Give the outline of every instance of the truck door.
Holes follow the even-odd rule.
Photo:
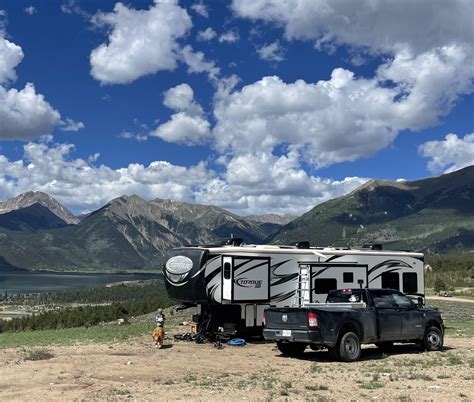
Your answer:
[[[378,327],[379,339],[382,341],[386,341],[399,340],[401,335],[402,327],[402,315],[394,301],[390,290],[379,290],[373,289],[371,293],[376,310]]]
[[[409,298],[402,294],[393,292],[392,296],[400,311],[402,324],[402,339],[414,339],[421,338],[424,333],[424,320],[423,313],[413,304]]]

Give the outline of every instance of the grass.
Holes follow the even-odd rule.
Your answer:
[[[447,336],[466,337],[474,337],[474,321],[472,318],[471,320],[457,321],[453,321],[449,320],[445,321],[446,333]]]
[[[149,333],[151,330],[150,324],[146,323],[139,323],[135,324],[122,326],[115,325],[111,325],[74,328],[33,331],[16,332],[6,333],[0,333],[0,349],[14,347],[23,347],[63,345],[70,345],[79,342],[91,342],[104,343],[122,340]]]
[[[305,389],[312,391],[316,391],[325,390],[323,391],[329,390],[329,388],[328,386],[316,384],[317,385],[312,385],[308,384],[310,385],[305,385]]]

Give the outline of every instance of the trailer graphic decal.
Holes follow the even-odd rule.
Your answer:
[[[374,266],[368,271],[369,275],[377,270],[381,268],[387,268],[389,269],[393,267],[399,267],[412,268],[410,265],[403,261],[399,260],[387,260]]]
[[[256,280],[244,278],[240,278],[235,280],[235,283],[239,286],[248,288],[252,287],[256,289],[261,288],[262,284],[262,280]]]

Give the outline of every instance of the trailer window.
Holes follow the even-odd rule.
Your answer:
[[[399,273],[393,272],[386,272],[381,275],[382,283],[382,288],[389,289],[400,290],[399,287]]]
[[[227,263],[224,263],[224,279],[230,279],[231,277],[231,264],[229,262],[225,262]]]
[[[326,279],[316,279],[314,285],[314,290],[315,294],[326,294],[330,292],[328,291],[334,290],[338,288],[337,284],[337,280],[333,278],[328,278]]]
[[[346,283],[353,283],[354,281],[354,276],[353,272],[344,272],[343,275],[343,282]]]
[[[406,272],[404,273],[403,274],[403,292],[406,293],[416,293],[418,292],[417,279],[417,273],[410,272]]]

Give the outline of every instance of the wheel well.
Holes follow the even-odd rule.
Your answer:
[[[344,333],[348,332],[352,332],[355,333],[362,341],[363,336],[363,332],[359,325],[354,322],[350,321],[345,323],[341,326],[341,327],[338,334],[338,338],[340,338]]]
[[[441,327],[439,322],[432,320],[427,323],[426,328],[432,327],[433,326],[441,330]]]

